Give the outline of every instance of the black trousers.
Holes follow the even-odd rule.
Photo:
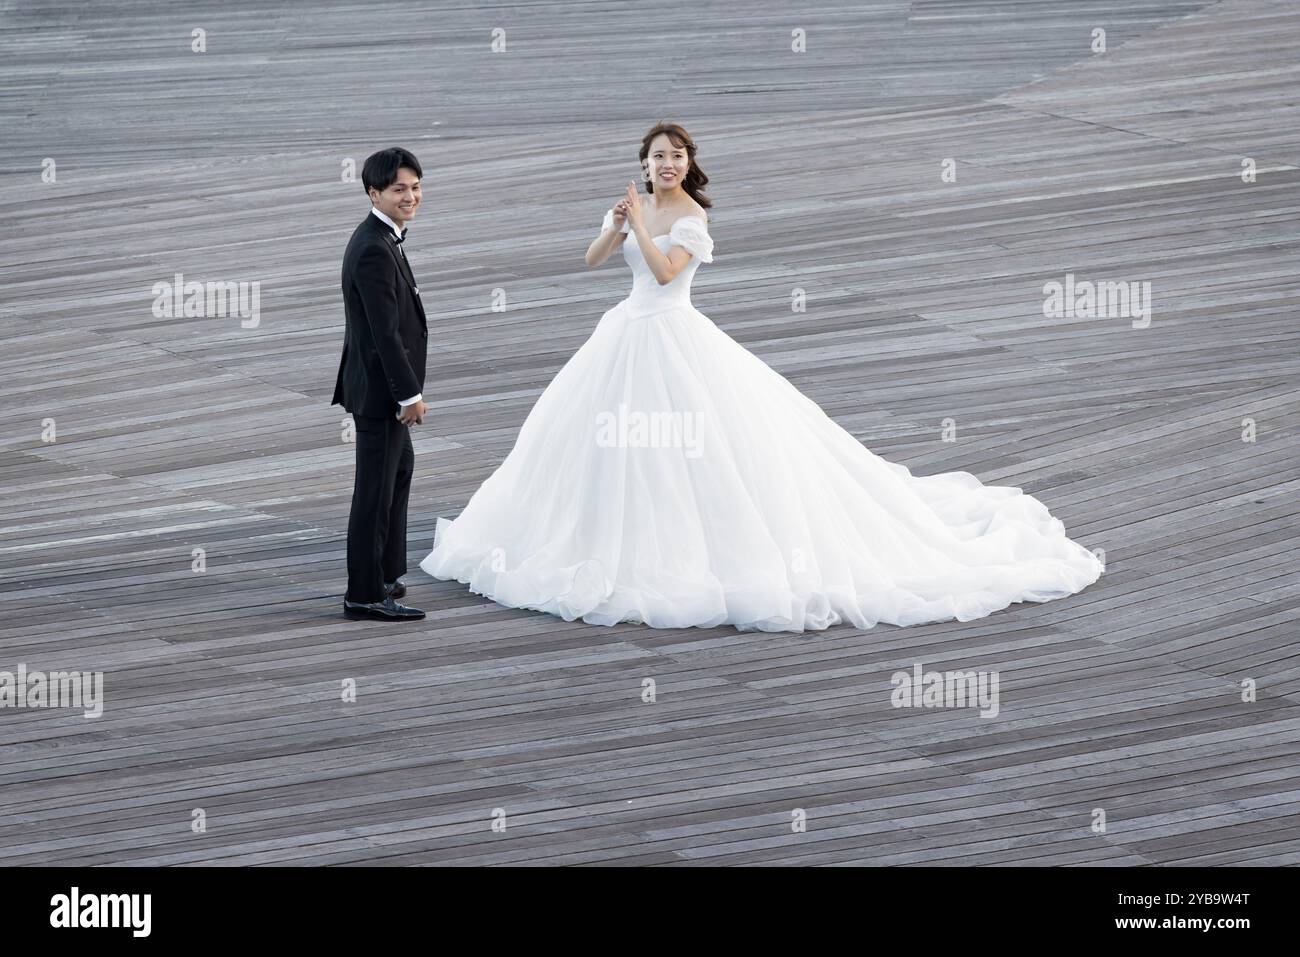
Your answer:
[[[394,417],[374,417],[354,415],[356,455],[354,486],[348,527],[347,556],[348,583],[345,597],[350,601],[367,603],[382,601],[385,595],[384,583],[394,581],[407,571],[407,509],[414,464],[414,454],[408,428]]]

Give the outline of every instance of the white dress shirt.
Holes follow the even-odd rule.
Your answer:
[[[402,239],[402,231],[393,220],[376,208],[372,206],[371,212],[383,222],[388,225],[393,232],[395,239]],[[418,401],[422,401],[422,393],[417,393],[417,395],[409,399],[399,402],[400,407],[405,407]]]

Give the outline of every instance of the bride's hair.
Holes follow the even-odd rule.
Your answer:
[[[666,134],[674,146],[686,149],[690,167],[682,183],[682,189],[703,208],[711,208],[712,202],[702,191],[704,186],[709,182],[709,178],[696,163],[697,145],[680,124],[660,121],[643,138],[639,153],[639,157],[642,162],[644,179],[647,193],[654,193],[653,184],[644,174],[651,145],[655,138],[661,134]]]

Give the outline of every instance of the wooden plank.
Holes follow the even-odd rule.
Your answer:
[[[630,8],[592,3],[487,10],[438,3],[437,28],[411,42],[401,102],[367,80],[375,49],[410,30],[396,5],[275,13],[263,0],[227,4],[196,22],[141,0],[120,0],[71,15],[4,4],[0,264],[0,409],[0,668],[103,670],[105,714],[0,708],[0,834],[10,864],[325,865],[1297,865],[1300,857],[1300,657],[1293,555],[1300,540],[1296,257],[1300,138],[1293,98],[1300,16],[1281,0],[984,4],[947,1],[691,12],[696,31],[660,30]],[[875,451],[922,474],[961,469],[1039,496],[1079,542],[1107,551],[1107,575],[1070,600],[1016,606],[974,622],[795,635],[591,626],[497,605],[417,571],[439,516],[453,516],[507,453],[531,404],[628,284],[623,269],[584,270],[580,252],[635,167],[637,137],[660,114],[681,119],[702,143],[718,257],[696,277],[694,303]],[[397,141],[426,162],[426,201],[408,248],[431,314],[430,419],[417,431],[408,600],[430,612],[418,626],[350,624],[339,615],[353,450],[329,401],[341,338],[338,257],[366,202],[341,165]],[[1001,712],[892,708],[890,675],[914,666],[999,672]],[[153,317],[151,284],[174,277],[261,282],[261,322]],[[1043,284],[1065,277],[1152,282],[1153,321],[1043,317]],[[208,30],[208,53],[189,52],[194,26]],[[1097,25],[1107,29],[1108,53],[1088,49]],[[57,182],[40,182],[42,158],[57,161]],[[807,30],[807,53],[789,50],[794,28]],[[490,51],[493,28],[506,29],[507,52]],[[1107,810],[1106,833],[1090,830],[1093,808]],[[202,807],[209,830],[191,833],[191,811]],[[945,417],[958,422],[957,442],[940,440]],[[794,809],[808,812],[807,833],[790,830]],[[641,701],[643,679],[655,678],[659,700]]]

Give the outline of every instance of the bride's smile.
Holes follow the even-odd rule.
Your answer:
[[[681,192],[680,184],[689,169],[689,160],[684,148],[672,146],[669,137],[661,135],[658,142],[653,145],[646,162],[647,181],[660,183],[670,187],[675,187],[676,192]]]

